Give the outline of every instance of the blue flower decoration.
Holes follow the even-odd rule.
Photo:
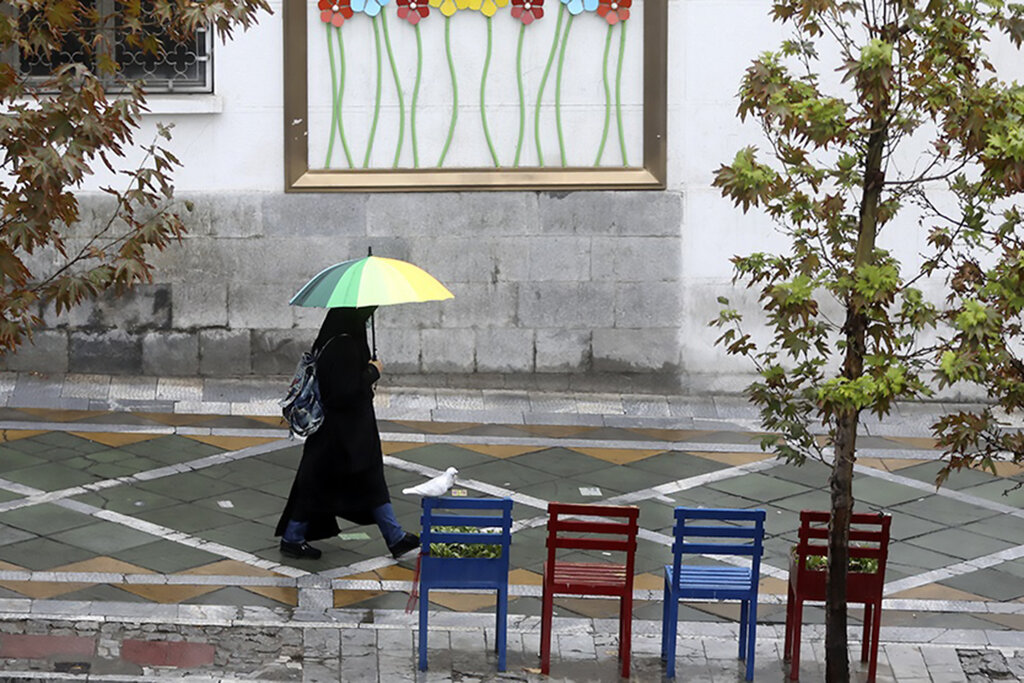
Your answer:
[[[588,11],[592,12],[596,10],[600,0],[561,0],[572,15],[577,15],[584,11]],[[355,2],[353,2],[353,9],[355,6]]]
[[[383,6],[388,4],[389,0],[351,0],[351,8],[356,12],[362,12],[371,17],[376,17],[380,12]],[[595,7],[598,2],[594,1]]]

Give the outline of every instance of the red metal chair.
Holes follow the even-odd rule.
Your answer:
[[[630,661],[633,578],[639,510],[636,506],[618,506],[552,503],[548,505],[547,559],[544,565],[541,644],[541,672],[546,675],[550,673],[550,661],[554,594],[581,595],[596,595],[620,598],[619,657],[622,663],[622,677],[629,677]],[[590,563],[560,561],[556,556],[559,549],[585,550],[624,553],[624,564],[606,562]],[[596,520],[578,517],[601,518]]]
[[[890,535],[891,516],[877,513],[854,513],[851,518],[850,535],[850,558],[874,558],[877,562],[877,570],[873,572],[849,571],[847,582],[847,603],[864,604],[864,624],[861,654],[861,662],[869,661],[868,683],[875,683],[876,676],[882,599]],[[808,569],[808,557],[828,557],[827,539],[830,512],[802,511],[800,515],[799,542],[790,560],[784,653],[784,659],[790,662],[790,680],[795,681],[799,678],[802,610],[804,601],[824,601],[826,597],[827,568]]]

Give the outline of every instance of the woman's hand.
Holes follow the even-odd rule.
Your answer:
[[[379,375],[383,375],[383,367],[381,361],[377,359],[373,359],[369,361],[370,365],[374,366],[377,370]]]

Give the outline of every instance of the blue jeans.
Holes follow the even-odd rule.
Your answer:
[[[404,538],[405,532],[397,520],[391,503],[386,503],[374,509],[372,513],[375,521],[386,543],[390,548]],[[281,539],[289,543],[302,544],[305,540],[305,536],[308,526],[308,522],[301,522],[289,519]]]

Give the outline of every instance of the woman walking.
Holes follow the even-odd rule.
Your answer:
[[[373,386],[382,374],[381,362],[371,358],[366,336],[366,323],[375,307],[329,309],[313,346],[314,354],[318,353],[317,374],[325,416],[322,425],[305,442],[301,461],[286,505],[274,534],[281,537],[280,552],[287,557],[318,559],[322,552],[307,542],[336,536],[340,532],[337,516],[358,524],[377,524],[391,554],[396,558],[420,546],[418,536],[405,532],[395,517],[384,475],[382,449],[373,406]]]

